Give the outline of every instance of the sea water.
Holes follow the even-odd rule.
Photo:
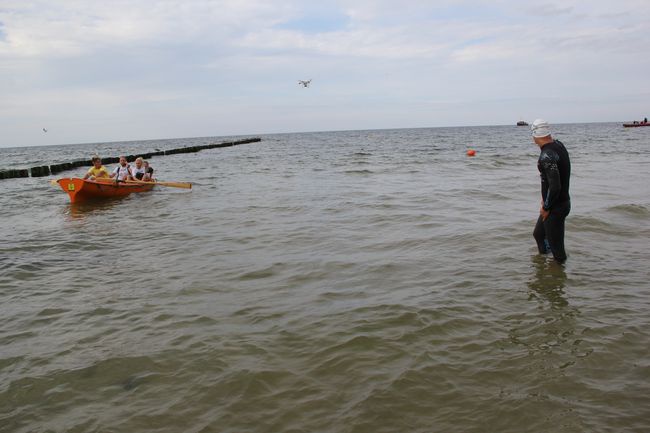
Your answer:
[[[650,241],[650,128],[623,129],[620,124],[555,125],[554,135],[564,142],[572,158],[572,210],[566,225],[567,265],[561,266],[538,254],[532,235],[540,204],[538,153],[527,128],[511,126],[354,131],[267,135],[258,143],[150,159],[160,180],[193,182],[192,190],[160,187],[119,200],[71,205],[66,194],[43,178],[0,180],[0,432],[541,432],[650,431]],[[223,137],[0,149],[0,168],[20,168],[104,155],[133,154],[222,141]],[[59,176],[82,176],[83,168]]]

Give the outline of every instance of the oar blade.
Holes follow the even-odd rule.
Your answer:
[[[171,187],[181,188],[190,189],[192,188],[192,184],[189,182],[163,182],[157,181],[156,184],[159,185]]]

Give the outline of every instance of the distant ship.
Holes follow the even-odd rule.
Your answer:
[[[631,123],[624,123],[623,126],[626,127],[637,127],[650,126],[650,122],[648,122],[647,116],[643,121],[635,121]]]
[[[516,123],[517,126],[528,126],[528,123],[526,122],[527,121],[521,120]]]

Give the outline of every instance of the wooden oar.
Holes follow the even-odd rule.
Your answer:
[[[152,184],[157,185],[170,187],[190,189],[192,188],[192,184],[189,182],[171,182],[155,181],[151,182],[143,181],[132,180],[123,181],[121,182],[133,184],[150,185]]]
[[[173,182],[151,181],[129,180],[120,180],[116,182],[116,180],[111,178],[97,178],[93,180],[96,182],[113,184],[118,183],[136,184],[141,185],[156,185],[172,187],[180,188],[191,189],[192,184],[188,182]]]
[[[155,182],[139,181],[135,180],[131,181],[127,180],[128,181],[120,181],[120,183],[125,183],[147,185],[151,185],[151,184],[163,186],[190,189],[192,188],[192,184],[189,182],[171,182],[153,181]],[[94,179],[95,182],[111,184],[116,182],[112,179],[104,178]],[[53,186],[59,187],[57,180],[53,179],[48,182]]]

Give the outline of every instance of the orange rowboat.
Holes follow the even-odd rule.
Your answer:
[[[113,180],[86,180],[79,178],[61,178],[56,181],[64,191],[68,193],[71,203],[75,203],[88,200],[99,199],[123,197],[133,193],[149,191],[155,186],[155,182],[147,183],[148,182],[129,183],[119,182],[117,183]]]

